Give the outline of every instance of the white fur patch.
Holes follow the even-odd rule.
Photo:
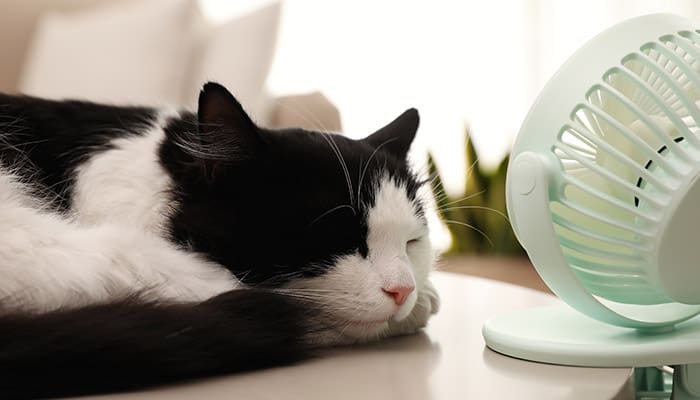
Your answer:
[[[160,126],[169,115],[164,113],[157,125],[144,135],[114,140],[111,144],[114,148],[94,155],[77,169],[77,178],[72,197],[72,208],[74,220],[82,225],[97,225],[103,223],[117,223],[130,226],[140,226],[151,232],[160,233],[172,203],[168,190],[172,184],[170,178],[158,162],[158,147],[164,139],[164,133]]]

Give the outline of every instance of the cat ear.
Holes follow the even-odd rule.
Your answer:
[[[217,83],[211,82],[207,82],[200,91],[198,107],[198,113],[199,131],[205,138],[210,135],[217,135],[221,137],[224,135],[234,135],[240,139],[236,140],[242,144],[252,141],[255,142],[258,140],[258,128],[245,111],[241,105],[229,91],[223,86]]]
[[[240,104],[226,88],[219,84],[212,82],[207,82],[200,91],[198,110],[198,131],[202,152],[202,161],[204,165],[206,175],[210,178],[221,165],[244,160],[250,158],[255,152],[260,143],[259,130]]]
[[[384,127],[383,127],[363,140],[376,148],[380,148],[394,155],[400,159],[405,159],[416,134],[419,123],[419,115],[415,107],[407,110],[394,120]]]

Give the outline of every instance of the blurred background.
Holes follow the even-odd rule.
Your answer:
[[[260,123],[273,127],[297,125],[340,132],[353,138],[361,138],[386,123],[408,107],[418,107],[423,121],[410,159],[426,175],[439,173],[432,186],[443,221],[454,221],[449,230],[434,218],[434,239],[440,248],[460,253],[522,254],[503,216],[503,162],[527,109],[548,79],[577,48],[600,31],[629,17],[667,11],[700,21],[700,3],[690,0],[590,0],[586,1],[536,0],[449,1],[209,0],[0,0],[0,90],[57,98],[78,97],[121,103],[150,103],[193,107],[200,84],[209,78],[226,84]]]

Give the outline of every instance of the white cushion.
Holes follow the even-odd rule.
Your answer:
[[[281,8],[280,3],[273,3],[255,11],[234,18],[220,25],[211,27],[203,36],[198,56],[193,57],[191,79],[185,91],[186,104],[192,107],[196,106],[199,90],[205,81],[216,81],[227,87],[257,122],[265,123],[268,117],[268,107],[270,103],[264,89],[274,55]]]
[[[196,6],[194,0],[157,0],[153,1],[125,1],[70,14],[48,13],[39,21],[19,87],[20,91],[28,94],[52,98],[86,98],[92,100],[122,103],[163,104],[181,104],[185,73],[192,44],[192,29]]]

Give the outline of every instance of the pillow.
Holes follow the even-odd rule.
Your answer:
[[[177,105],[181,103],[181,92],[185,79],[186,61],[191,50],[191,33],[196,7],[195,0],[156,0],[119,2],[70,14],[49,13],[40,19],[29,53],[19,87],[20,92],[50,98],[82,98],[119,103],[168,104]]]
[[[199,90],[205,81],[216,81],[227,87],[256,121],[265,123],[268,118],[268,108],[271,103],[264,89],[274,55],[281,8],[280,3],[273,3],[250,13],[236,17],[220,25],[212,27],[203,35],[198,53],[193,55],[193,63],[191,67],[191,80],[185,88],[184,97],[190,107],[196,106]]]

